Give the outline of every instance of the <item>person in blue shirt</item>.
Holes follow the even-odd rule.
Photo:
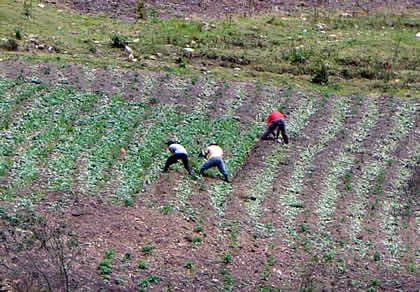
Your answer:
[[[185,168],[188,172],[190,176],[192,173],[191,167],[189,163],[188,156],[186,149],[180,144],[178,142],[171,140],[167,140],[166,144],[171,154],[168,158],[166,162],[164,167],[163,172],[167,172],[170,166],[180,160],[182,161]]]

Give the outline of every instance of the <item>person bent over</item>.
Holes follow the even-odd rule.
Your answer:
[[[180,160],[182,161],[185,168],[188,172],[190,176],[192,174],[191,167],[189,163],[188,156],[186,149],[180,144],[175,141],[170,140],[166,143],[168,147],[168,148],[171,153],[166,162],[164,167],[163,172],[167,172],[170,166]]]
[[[200,175],[203,175],[203,172],[208,169],[212,167],[217,167],[224,177],[226,182],[230,182],[223,159],[223,149],[214,142],[211,142],[208,146],[205,152],[200,152],[200,157],[207,157],[207,155],[209,155],[209,159],[201,166],[200,171]]]
[[[281,132],[284,143],[288,145],[289,141],[286,130],[286,125],[284,116],[281,112],[277,111],[272,111],[274,112],[271,112],[267,119],[267,123],[268,125],[266,129],[261,138],[263,140],[267,140],[274,139],[268,135],[273,134],[275,140],[279,138],[280,131]]]

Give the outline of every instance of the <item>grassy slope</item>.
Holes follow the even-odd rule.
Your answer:
[[[158,70],[163,68],[178,73],[198,74],[204,67],[217,77],[230,79],[261,80],[279,85],[293,83],[312,88],[311,77],[320,70],[322,64],[327,64],[330,77],[329,88],[341,92],[357,92],[368,93],[385,92],[401,94],[408,92],[418,96],[420,77],[418,71],[420,57],[419,40],[415,36],[419,28],[418,11],[389,11],[385,14],[376,14],[346,18],[330,11],[323,13],[303,12],[292,16],[274,15],[258,15],[251,17],[235,17],[209,21],[207,26],[198,19],[174,19],[164,20],[152,15],[145,20],[129,23],[102,15],[83,15],[67,10],[58,10],[50,5],[40,9],[34,1],[31,18],[24,17],[22,3],[11,3],[3,1],[0,5],[0,37],[13,39],[18,29],[23,36],[18,42],[21,47],[29,46],[27,40],[34,39],[58,49],[58,53],[49,53],[43,50],[11,52],[1,51],[0,58],[22,57],[32,60],[44,60],[98,65],[103,66],[107,65]],[[127,52],[110,46],[112,33],[118,33],[128,41],[138,62],[129,61]],[[196,49],[191,59],[183,56],[183,48],[189,46]],[[150,56],[158,53],[162,55],[155,60],[150,60]],[[319,22],[327,27],[321,31],[318,27]],[[240,72],[233,72],[234,67],[242,68]],[[388,62],[390,69],[385,69]]]

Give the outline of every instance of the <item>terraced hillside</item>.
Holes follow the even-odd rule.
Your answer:
[[[0,190],[2,226],[0,287],[31,291],[40,286],[55,292],[63,288],[73,291],[135,291],[141,290],[160,291],[316,291],[325,290],[348,291],[415,291],[419,288],[418,275],[420,251],[418,198],[420,145],[418,106],[417,100],[386,96],[336,95],[325,90],[321,92],[289,88],[265,87],[259,81],[253,84],[208,79],[195,76],[179,77],[127,70],[127,83],[116,87],[121,94],[75,88],[58,84],[31,82],[31,78],[4,78],[0,80]],[[198,177],[198,169],[203,162],[197,156],[210,140],[216,140],[225,150],[225,161],[233,182],[227,185],[214,169],[205,177]],[[264,129],[266,115],[275,108],[285,112],[291,144],[283,145],[257,139]],[[168,154],[164,142],[170,138],[179,140],[190,153],[194,176],[188,176],[181,165],[173,166],[167,174],[160,173]],[[93,73],[89,84],[96,84],[101,77]]]

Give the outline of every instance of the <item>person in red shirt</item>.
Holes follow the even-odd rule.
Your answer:
[[[274,140],[279,138],[280,131],[281,132],[283,140],[285,144],[288,144],[289,140],[287,135],[286,128],[285,118],[283,114],[278,111],[274,111],[269,114],[269,115],[267,119],[267,127],[261,138],[263,140],[268,140],[273,139],[273,137],[269,137],[270,133],[274,136]]]

